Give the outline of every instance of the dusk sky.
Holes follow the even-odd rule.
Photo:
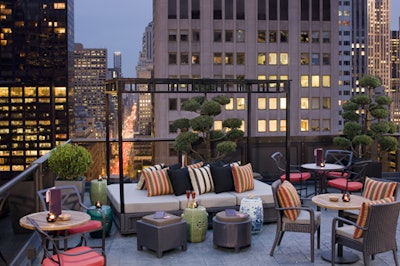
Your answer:
[[[152,19],[152,0],[116,0],[112,1],[106,0],[75,0],[75,42],[83,44],[85,48],[107,48],[108,52],[108,63],[111,68],[113,63],[112,56],[115,51],[121,51],[122,55],[122,69],[124,77],[135,77],[135,69],[141,49],[142,38],[145,28]],[[400,0],[391,0],[391,30],[399,30]]]

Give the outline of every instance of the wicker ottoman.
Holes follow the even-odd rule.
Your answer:
[[[151,250],[155,251],[158,257],[162,257],[163,252],[169,250],[181,247],[182,251],[186,251],[187,245],[187,239],[186,222],[180,217],[171,214],[167,214],[165,218],[155,219],[153,214],[142,217],[142,219],[137,221],[137,249],[142,251],[143,246]]]
[[[250,217],[246,214],[238,212],[236,216],[227,216],[224,210],[216,214],[213,218],[213,242],[216,247],[220,246],[221,247],[234,248],[235,252],[239,252],[240,248],[252,245],[251,244],[251,233],[252,221]]]

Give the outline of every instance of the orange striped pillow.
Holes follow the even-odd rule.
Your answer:
[[[254,189],[254,185],[253,172],[252,167],[250,163],[247,164],[242,166],[233,165],[231,166],[235,190],[238,193],[249,191]]]
[[[192,169],[197,168],[199,168],[203,166],[204,164],[205,163],[201,161],[199,162],[188,165],[187,166],[187,167]]]
[[[167,169],[160,169],[162,170],[150,171],[143,171],[144,178],[145,180],[148,193],[147,194],[148,197],[154,196],[161,195],[173,194],[173,188],[171,184],[170,180],[167,174]]]
[[[371,200],[376,200],[385,198],[393,196],[397,185],[397,182],[391,182],[377,181],[366,177],[365,182],[363,194],[363,197],[367,198]]]
[[[136,187],[138,190],[142,190],[146,189],[145,179],[143,174],[145,170],[146,171],[154,171],[159,170],[163,168],[164,168],[164,163],[160,163],[162,164],[158,164],[144,168],[138,182]]]
[[[357,225],[362,226],[360,227],[365,227],[369,211],[369,207],[372,205],[374,205],[388,203],[395,201],[393,196],[382,199],[373,201],[365,202],[362,205],[359,215],[357,219]],[[355,228],[353,236],[355,238],[361,238],[363,234],[363,230],[356,227]]]
[[[300,198],[295,187],[290,182],[285,180],[279,187],[278,190],[278,199],[279,203],[282,208],[293,207],[301,207],[301,203]],[[297,217],[300,212],[300,210],[284,210],[284,215],[292,221],[296,221]]]

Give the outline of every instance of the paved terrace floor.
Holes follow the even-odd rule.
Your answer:
[[[122,236],[118,231],[114,223],[110,235],[106,240],[107,265],[111,266],[158,265],[194,265],[198,266],[205,265],[227,265],[231,266],[238,265],[250,265],[254,266],[261,265],[330,265],[330,262],[324,261],[321,257],[321,251],[330,249],[331,225],[332,217],[337,216],[337,211],[322,209],[321,242],[321,249],[315,249],[315,259],[314,263],[310,263],[310,245],[309,234],[303,233],[293,233],[289,232],[285,233],[280,246],[275,249],[274,257],[269,255],[270,250],[275,236],[276,224],[272,223],[264,224],[263,228],[261,233],[252,235],[251,247],[242,248],[237,254],[233,249],[225,248],[214,248],[213,243],[213,236],[212,229],[208,230],[205,241],[198,243],[192,243],[188,242],[187,251],[182,251],[179,249],[164,252],[163,257],[158,258],[154,252],[145,248],[138,252],[136,243],[137,239],[135,235]],[[375,260],[371,261],[371,265],[394,265],[392,253],[386,252],[375,256]],[[310,200],[306,199],[303,204],[315,207]],[[400,240],[400,227],[398,224],[397,233],[397,239]],[[361,255],[362,253],[345,248],[345,250]],[[350,265],[364,265],[361,259],[358,262]],[[95,239],[90,239],[91,242],[100,241]],[[89,199],[89,195],[85,195],[85,200]],[[34,263],[34,265],[39,265],[39,263]],[[398,254],[400,259],[400,250]]]

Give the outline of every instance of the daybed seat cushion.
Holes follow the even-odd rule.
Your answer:
[[[199,201],[201,206],[204,206],[206,209],[212,207],[221,207],[236,206],[236,197],[233,195],[229,193],[220,193],[211,192],[203,194],[199,195],[196,195],[195,199]],[[186,208],[187,204],[187,199],[185,195],[184,195],[177,197],[180,201],[180,209],[184,210]]]
[[[147,190],[136,190],[136,183],[124,183],[124,190],[125,213],[129,213],[152,212],[163,210],[164,211],[172,211],[179,210],[180,204],[179,198],[173,194],[167,195],[162,195],[151,197],[147,197]],[[120,200],[120,189],[119,184],[112,184],[107,186],[107,194],[108,198],[117,211],[119,212],[121,211]]]
[[[250,191],[246,191],[241,193],[232,192],[228,192],[231,194],[235,196],[236,198],[236,204],[234,205],[240,205],[243,198],[248,197],[251,195],[255,197],[260,197],[263,203],[263,204],[270,203],[274,203],[271,186],[258,180],[254,180],[254,189]]]

